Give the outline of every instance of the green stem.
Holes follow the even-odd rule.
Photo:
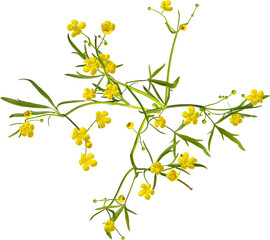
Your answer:
[[[137,176],[137,174],[135,173],[131,186],[128,193],[124,204],[126,203],[130,194],[134,184],[135,180]]]
[[[133,168],[131,168],[125,175],[122,180],[120,184],[114,197],[110,204],[107,206],[109,208],[113,203],[117,197],[118,194],[126,178],[131,171],[135,169]]]
[[[79,130],[80,130],[78,126],[66,115],[64,114],[61,115],[65,117]]]
[[[174,49],[176,41],[179,31],[177,31],[175,35],[171,50],[169,61],[168,66],[167,75],[166,82],[169,83],[169,79],[170,73],[171,63]],[[169,96],[170,92],[169,94],[170,89],[167,85],[166,87],[165,100],[165,105],[167,104]]]

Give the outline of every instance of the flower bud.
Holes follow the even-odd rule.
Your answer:
[[[199,4],[194,5],[197,7],[199,7]]]
[[[241,97],[245,98],[245,94],[242,94]]]
[[[143,146],[141,150],[144,151],[145,151],[145,148]]]
[[[151,7],[148,7],[149,12],[151,9]]]
[[[104,45],[107,46],[108,44],[108,42],[104,42]]]
[[[41,119],[40,118],[40,122],[43,122],[45,120]]]
[[[201,123],[206,124],[207,121],[205,119],[201,121],[203,122]]]
[[[231,92],[234,96],[236,94],[236,90],[232,90],[233,91]]]
[[[225,99],[228,99],[228,96],[225,96]]]
[[[92,201],[95,203],[97,203],[97,200],[95,199]]]

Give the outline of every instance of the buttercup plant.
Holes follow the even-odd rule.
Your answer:
[[[174,28],[168,21],[165,14],[173,14],[174,9],[170,0],[161,2],[159,11],[149,7],[148,10],[157,13],[165,20],[165,24],[168,30],[174,37],[167,66],[166,79],[161,79],[157,77],[160,72],[165,69],[165,64],[153,71],[149,65],[149,76],[144,80],[136,80],[125,82],[116,79],[113,75],[123,64],[116,65],[117,60],[116,56],[110,56],[107,51],[102,49],[109,43],[104,39],[115,31],[116,27],[114,23],[106,21],[101,24],[101,31],[104,35],[91,37],[86,34],[86,23],[73,20],[67,26],[67,30],[71,32],[67,36],[69,42],[74,51],[81,59],[76,67],[79,69],[76,74],[66,74],[66,76],[79,79],[90,79],[90,84],[80,93],[83,99],[75,100],[69,100],[61,102],[56,105],[49,95],[32,80],[28,79],[20,79],[30,83],[51,105],[46,105],[4,97],[0,98],[11,104],[28,108],[25,112],[11,114],[10,118],[19,118],[24,119],[11,125],[20,125],[10,137],[17,135],[32,138],[34,134],[34,121],[43,122],[46,116],[49,124],[50,117],[58,117],[67,119],[72,125],[70,129],[71,140],[75,140],[75,144],[82,148],[81,156],[78,156],[78,166],[85,171],[94,171],[98,164],[98,154],[90,152],[92,145],[96,143],[91,141],[91,127],[104,128],[113,123],[108,112],[101,109],[92,116],[92,122],[87,126],[78,125],[70,118],[71,114],[84,107],[98,104],[113,105],[135,109],[144,118],[138,127],[133,122],[123,123],[123,127],[135,132],[136,136],[130,153],[130,159],[131,167],[123,177],[114,195],[100,200],[93,200],[94,203],[102,203],[96,208],[96,212],[91,216],[90,220],[100,214],[105,213],[103,225],[104,230],[108,237],[112,239],[112,233],[116,231],[123,240],[124,238],[117,224],[117,220],[120,215],[124,215],[128,230],[130,230],[129,214],[137,214],[126,205],[131,192],[135,188],[139,196],[149,201],[155,197],[155,189],[158,178],[165,178],[170,182],[176,181],[191,189],[187,183],[181,180],[183,174],[190,174],[189,171],[199,167],[207,168],[200,163],[201,156],[195,156],[190,152],[182,152],[178,150],[179,144],[191,144],[199,148],[206,156],[210,157],[210,147],[214,132],[219,132],[224,140],[225,137],[237,144],[240,149],[245,150],[241,143],[234,134],[220,127],[220,123],[225,121],[236,127],[247,118],[257,117],[255,115],[247,114],[245,110],[251,110],[260,107],[263,102],[270,95],[264,95],[264,91],[251,90],[247,96],[241,95],[239,104],[233,107],[223,108],[217,107],[220,102],[229,102],[230,98],[237,95],[236,89],[226,96],[220,96],[218,100],[206,105],[183,103],[169,104],[172,91],[177,87],[180,80],[180,76],[172,82],[169,77],[174,49],[178,35],[188,33],[189,25],[199,5],[195,4],[195,9],[187,21],[181,22],[179,10],[177,22]],[[153,156],[144,139],[145,135],[150,128],[154,129],[160,134],[171,134],[171,142],[161,152],[157,158]],[[208,149],[199,140],[191,136],[182,134],[181,130],[191,128],[201,121],[203,124],[210,123],[211,127],[208,139]],[[165,119],[163,115],[166,109],[183,108],[182,116],[179,116],[179,126],[174,129],[170,127],[170,119]],[[134,157],[134,153],[138,150],[139,143],[141,146],[141,150],[146,152],[149,161],[139,165]],[[133,179],[127,194],[123,195],[121,191],[126,179],[133,172]],[[77,47],[71,39],[77,37],[85,38],[83,46]],[[79,104],[64,113],[61,109],[61,105]],[[152,105],[146,106],[142,97],[149,99]],[[169,156],[170,161],[166,163],[164,156]],[[129,100],[136,100],[136,105],[131,104]],[[144,179],[138,181],[140,175]],[[145,176],[149,172],[149,177]]]

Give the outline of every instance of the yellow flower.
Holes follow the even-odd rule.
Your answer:
[[[154,125],[156,127],[161,126],[159,127],[164,128],[166,123],[166,121],[163,117],[159,117],[159,118],[155,120]]]
[[[108,34],[112,33],[113,30],[114,32],[115,28],[115,24],[110,22],[111,21],[104,21],[106,22],[102,23],[101,27],[102,31],[104,34]]]
[[[31,111],[30,110],[26,110],[28,111],[24,112],[24,117],[28,119],[31,118]]]
[[[171,181],[176,181],[178,178],[179,174],[174,170],[170,170],[166,175],[167,178]]]
[[[99,110],[96,114],[96,120],[98,123],[100,128],[104,128],[105,126],[105,124],[109,124],[111,121],[112,120],[108,117],[105,117],[109,114],[108,113],[107,111],[103,111],[102,114]]]
[[[76,138],[76,143],[77,145],[81,145],[82,144],[82,140],[85,140],[83,141],[88,142],[90,138],[90,135],[88,134],[86,134],[86,130],[84,127],[80,128],[80,130],[76,129],[78,128],[74,128],[72,136],[71,136],[74,141]]]
[[[79,164],[82,165],[83,165],[83,170],[88,171],[90,167],[89,166],[93,167],[97,166],[97,161],[93,159],[94,157],[95,156],[91,153],[88,153],[87,156],[84,154],[81,155],[81,159],[79,160]]]
[[[231,118],[230,117],[230,122],[235,126],[236,126],[242,122],[241,115],[239,114],[233,114]]]
[[[185,24],[181,24],[179,28],[180,30],[185,31],[187,30],[187,26]]]
[[[154,162],[156,163],[152,163],[152,167],[150,171],[152,173],[154,173],[158,175],[160,174],[160,172],[164,170],[164,166],[162,166],[160,162]]]
[[[151,195],[154,195],[154,191],[155,190],[151,189],[151,184],[141,184],[141,186],[140,187],[144,190],[140,190],[138,194],[138,195],[142,197],[144,194],[144,198],[147,200],[149,200],[151,197]]]
[[[82,33],[82,28],[83,30],[86,26],[86,23],[85,22],[81,22],[80,25],[77,20],[72,20],[70,25],[69,23],[67,26],[68,31],[74,31],[71,33],[71,37],[75,37],[80,34]]]
[[[87,64],[83,67],[83,71],[85,72],[89,72],[89,70],[91,75],[95,75],[100,66],[100,62],[94,57],[89,58],[91,59],[85,59],[84,62],[85,63]]]
[[[83,94],[83,98],[84,98],[88,101],[92,100],[91,99],[96,97],[96,96],[95,92],[93,88],[91,88],[91,91],[89,88],[85,88],[84,90],[85,92]]]
[[[195,108],[193,106],[189,106],[188,109],[189,112],[186,111],[182,113],[182,116],[187,119],[184,122],[185,125],[187,125],[191,123],[191,122],[195,125],[196,125],[198,121],[197,118],[201,117],[199,116],[201,115],[197,112],[195,112]]]
[[[262,91],[257,92],[257,91],[258,90],[254,89],[249,92],[252,93],[245,98],[249,101],[252,101],[252,105],[254,106],[258,104],[258,102],[262,103],[263,101],[262,97],[264,96],[264,92]]]
[[[189,153],[186,152],[181,155],[183,156],[178,158],[178,162],[181,166],[182,169],[186,169],[188,168],[193,169],[195,168],[194,163],[198,162],[197,161],[194,157],[189,158]]]
[[[113,84],[107,84],[106,88],[108,89],[106,90],[105,90],[103,94],[106,96],[106,94],[108,99],[112,99],[114,97],[112,96],[119,97],[120,95],[120,93],[118,91],[118,86],[116,84],[112,85]]]
[[[173,7],[168,7],[171,5],[171,1],[167,0],[166,0],[162,2],[161,5],[161,9],[165,10],[166,11],[172,11],[173,9]]]
[[[27,122],[23,123],[23,125],[19,127],[19,130],[22,136],[26,137],[27,135],[30,138],[32,138],[34,134],[33,129],[34,131],[34,125],[29,123],[30,122]]]
[[[115,73],[116,69],[116,64],[109,60],[110,56],[109,54],[100,54],[99,56],[105,66],[105,71],[108,73],[113,73],[111,74]],[[103,68],[103,66],[100,67]]]
[[[126,124],[126,127],[129,129],[133,129],[134,128],[134,124],[131,122],[130,122]]]
[[[120,195],[118,198],[118,200],[119,202],[124,203],[125,202],[125,198],[124,195]]]
[[[108,232],[112,232],[115,231],[114,222],[115,221],[109,220],[108,220],[106,224],[104,226],[104,230]]]
[[[86,141],[85,143],[85,147],[89,148],[89,150],[92,146],[92,142],[90,141]]]

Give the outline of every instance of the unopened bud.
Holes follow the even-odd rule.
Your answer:
[[[151,7],[148,7],[149,12],[151,9]]]
[[[201,123],[206,124],[207,121],[205,119],[201,121],[203,122]]]
[[[233,91],[231,92],[234,96],[236,94],[236,90],[232,90]]]
[[[194,5],[197,7],[199,7],[199,4]]]
[[[92,201],[95,203],[97,203],[97,200],[95,199]]]
[[[41,119],[40,118],[40,122],[43,122],[45,120]]]
[[[245,98],[245,94],[242,94],[241,97]]]

